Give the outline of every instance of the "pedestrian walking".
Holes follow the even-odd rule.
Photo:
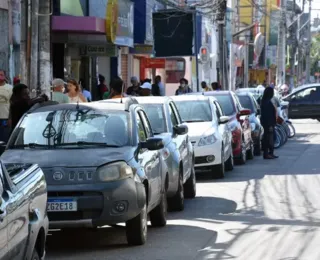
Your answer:
[[[160,75],[157,75],[155,78],[155,84],[158,86],[159,90],[159,95],[161,96],[165,96],[165,87],[163,83]]]
[[[27,86],[23,84],[19,84],[15,86],[14,86],[12,91],[12,95],[10,99],[10,111],[11,129],[14,130],[14,129],[23,115],[34,105],[38,103],[41,103],[49,100],[49,98],[44,94],[40,96],[33,99],[30,98],[29,94],[29,90]]]
[[[220,90],[219,83],[217,82],[212,82],[211,85],[213,91],[219,91]]]
[[[212,90],[207,84],[204,80],[203,82],[202,80],[201,85],[203,92],[205,92],[212,91]]]
[[[7,142],[10,134],[9,110],[10,108],[10,99],[12,95],[12,86],[9,84],[7,82],[6,74],[4,70],[0,69],[0,141]]]
[[[103,75],[99,74],[98,79],[99,79],[98,92],[99,96],[99,100],[102,100],[104,95],[104,93],[109,92],[108,88],[106,84],[105,77]]]
[[[64,87],[66,83],[61,79],[57,78],[52,81],[52,86],[53,90],[52,97],[52,101],[53,101],[57,102],[61,104],[65,103],[69,103],[69,99],[68,97],[64,92],[65,87]]]
[[[81,92],[80,86],[79,85],[77,81],[73,79],[71,79],[67,81],[67,90],[68,90],[67,94],[69,98],[69,103],[80,103],[87,102],[86,98],[85,98]]]
[[[110,93],[109,98],[113,99],[122,98],[125,96],[123,95],[124,89],[124,84],[123,80],[119,77],[118,77],[111,81],[110,88],[111,89]]]
[[[191,88],[188,86],[188,82],[185,78],[181,78],[180,80],[180,84],[177,90],[176,89],[175,95],[182,95],[187,93],[191,93],[193,92]]]
[[[261,102],[261,123],[264,128],[263,145],[264,155],[264,159],[274,159],[279,157],[274,155],[274,128],[276,124],[276,116],[277,112],[275,107],[273,103],[272,104],[272,99],[274,95],[274,89],[270,87],[267,87],[264,91],[263,96]]]
[[[151,96],[152,94],[152,89],[151,80],[149,79],[145,79],[144,83],[141,86],[141,90],[140,95],[143,96]]]
[[[136,76],[132,76],[134,77],[131,77],[131,84],[133,84],[129,87],[128,88],[126,93],[128,94],[126,95],[135,96],[139,96],[141,91],[140,84],[137,77]]]

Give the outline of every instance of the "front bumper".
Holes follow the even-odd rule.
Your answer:
[[[84,185],[72,185],[48,186],[48,199],[72,199],[77,201],[77,211],[61,212],[48,212],[49,222],[50,228],[81,227],[94,227],[106,225],[111,225],[124,222],[137,216],[141,211],[146,201],[145,190],[144,185],[130,178],[128,179],[103,183],[99,183]],[[119,205],[121,205],[121,211],[119,211]]]
[[[194,145],[195,162],[195,167],[197,168],[202,167],[206,167],[221,164],[221,143],[217,142],[211,145],[201,146]]]

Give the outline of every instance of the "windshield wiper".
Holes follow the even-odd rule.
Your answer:
[[[25,147],[30,148],[37,148],[39,147],[42,148],[40,147],[45,148],[43,147],[47,148],[49,147],[48,145],[35,143],[29,143],[27,144],[15,145],[11,145],[10,148],[27,148]]]
[[[57,144],[53,145],[56,147],[61,146],[75,146],[73,145],[80,146],[91,145],[103,147],[119,147],[121,146],[114,145],[110,145],[106,143],[102,142],[94,142],[80,141],[78,141],[76,142],[65,143]]]

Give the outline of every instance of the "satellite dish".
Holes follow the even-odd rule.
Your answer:
[[[265,43],[265,37],[262,33],[258,33],[255,37],[254,44],[254,52],[257,57],[259,57],[264,47]]]

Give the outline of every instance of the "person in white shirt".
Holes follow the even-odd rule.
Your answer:
[[[7,142],[10,134],[9,112],[10,104],[10,99],[12,95],[12,89],[13,87],[9,84],[7,82],[6,74],[4,70],[0,68],[0,141]]]

